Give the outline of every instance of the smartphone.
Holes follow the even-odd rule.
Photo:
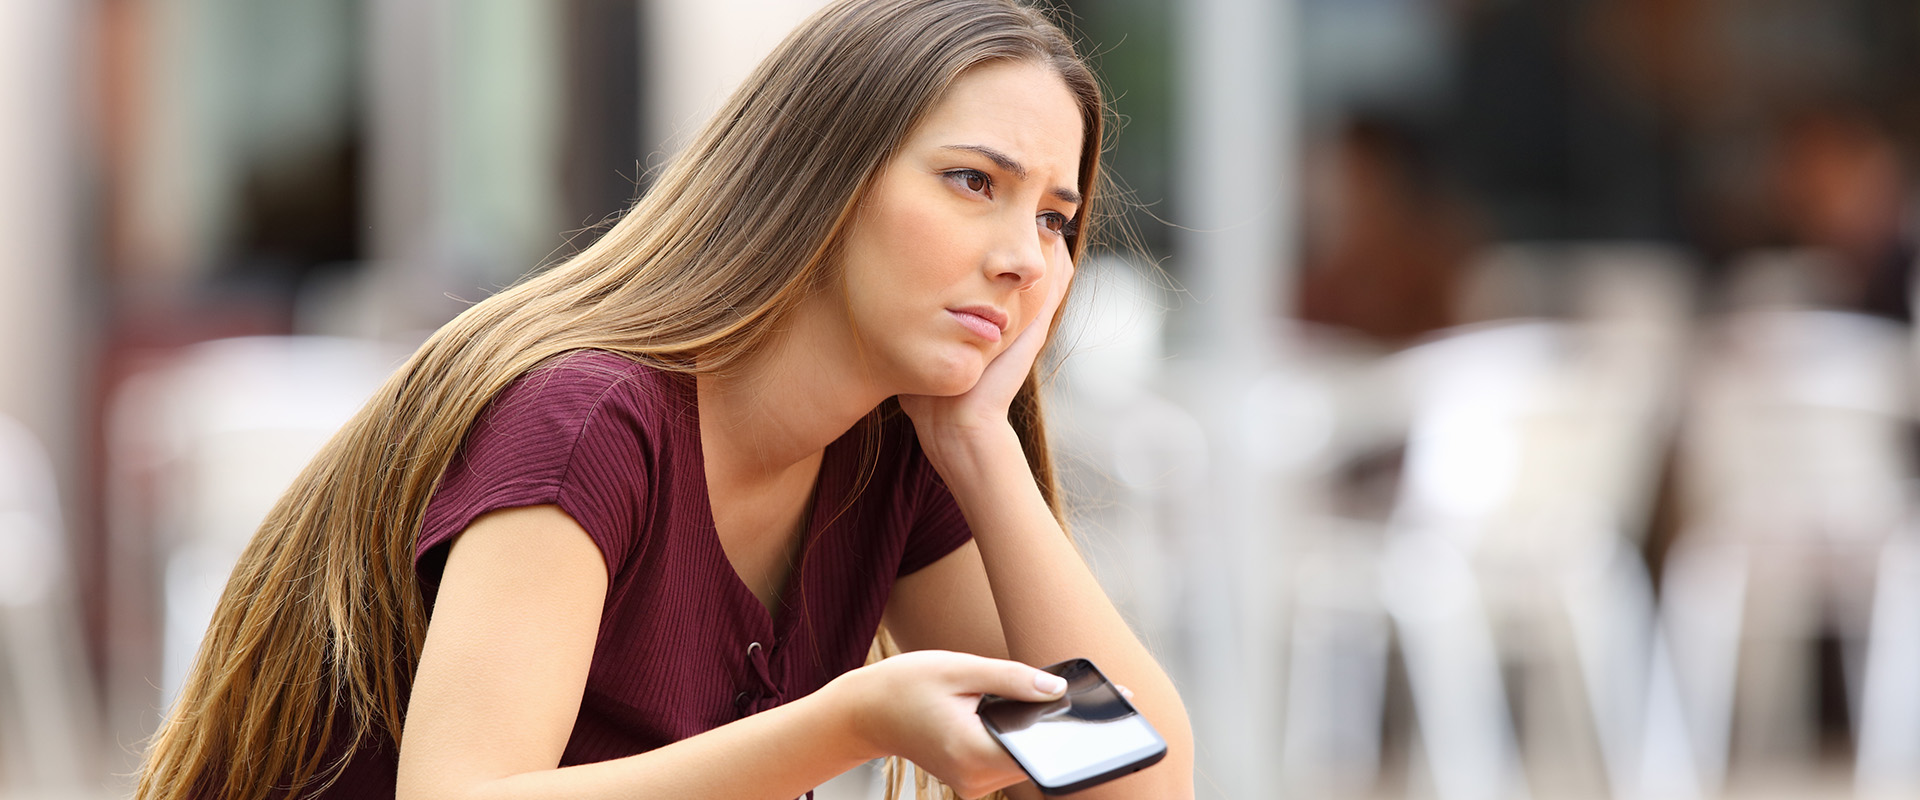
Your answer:
[[[1151,766],[1166,756],[1166,746],[1162,737],[1089,660],[1073,659],[1042,668],[1068,680],[1066,695],[1052,702],[1028,702],[987,695],[980,702],[978,713],[990,734],[1004,747],[1044,794],[1057,795],[1082,790]]]

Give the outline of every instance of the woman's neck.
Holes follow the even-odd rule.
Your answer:
[[[822,312],[817,302],[809,301],[796,311],[766,346],[746,357],[724,375],[702,374],[696,378],[702,441],[708,463],[731,480],[751,484],[776,477],[801,464],[814,463],[815,457],[890,395],[864,370],[838,315]]]

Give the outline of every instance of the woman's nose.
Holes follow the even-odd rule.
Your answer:
[[[1025,289],[1037,283],[1046,273],[1045,245],[1035,226],[1029,223],[1019,235],[1010,236],[998,250],[998,255],[993,266],[996,280],[1005,280],[1013,284],[1016,289]]]

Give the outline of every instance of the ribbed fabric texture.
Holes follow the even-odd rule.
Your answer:
[[[499,508],[557,504],[586,530],[607,560],[610,582],[585,696],[561,765],[588,763],[644,752],[803,696],[863,662],[895,579],[932,563],[966,542],[970,534],[953,500],[919,449],[911,424],[903,417],[883,425],[869,479],[860,480],[864,431],[859,427],[829,446],[824,456],[800,566],[787,583],[777,616],[770,614],[735,573],[714,531],[702,459],[693,379],[658,371],[610,353],[588,351],[570,355],[515,382],[492,402],[472,429],[427,509],[415,565],[430,610],[449,545],[476,517]],[[392,797],[396,753],[388,742],[361,751],[325,798]]]

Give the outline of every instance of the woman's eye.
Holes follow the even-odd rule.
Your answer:
[[[1074,224],[1068,217],[1057,212],[1047,212],[1041,215],[1041,222],[1048,231],[1065,236],[1071,236],[1074,232]]]
[[[949,178],[959,183],[969,191],[977,193],[985,193],[991,186],[991,180],[985,173],[971,169],[960,169],[946,173]]]

